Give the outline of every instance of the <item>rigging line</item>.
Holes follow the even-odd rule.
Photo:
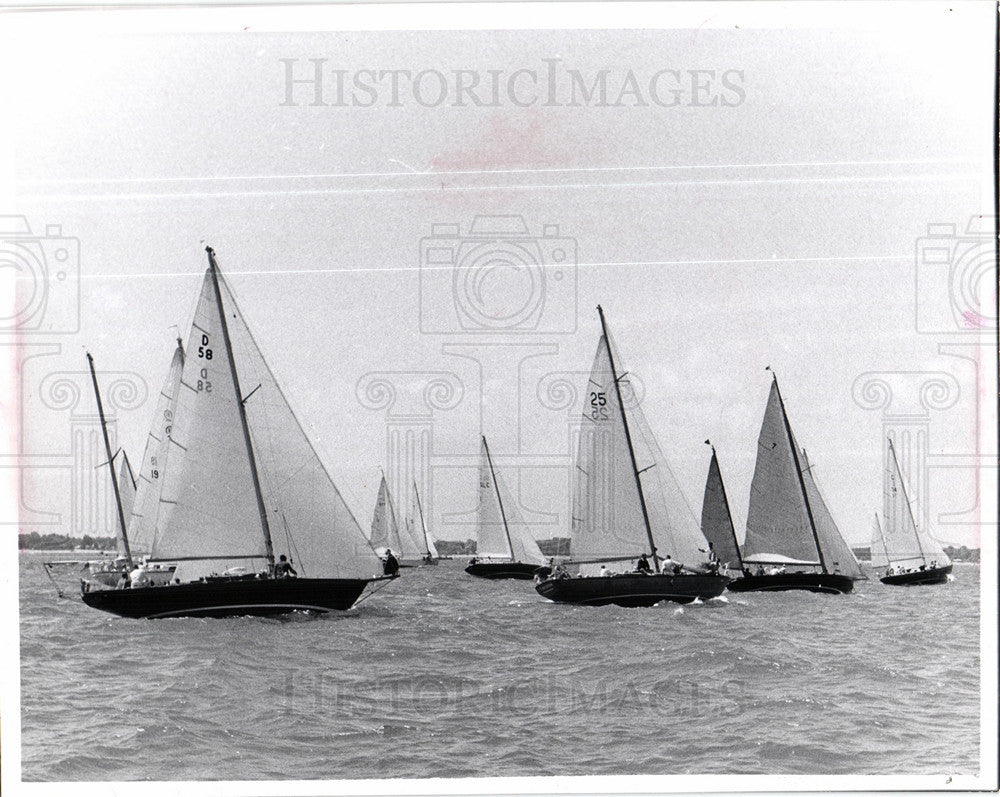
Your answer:
[[[355,608],[363,602],[394,581],[395,578],[386,579],[382,585],[373,588],[365,595],[364,595],[355,603],[353,608]]]

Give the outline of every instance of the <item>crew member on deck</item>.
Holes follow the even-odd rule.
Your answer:
[[[136,567],[129,575],[130,588],[136,588],[147,587],[150,583],[145,564],[140,562]]]
[[[398,561],[390,549],[387,548],[383,568],[385,575],[392,576],[397,574],[399,570],[399,565]]]
[[[274,573],[275,578],[286,578],[294,576],[297,576],[297,572],[293,567],[291,563],[283,553],[279,558],[279,561],[275,564]]]
[[[652,569],[645,554],[642,554],[639,558],[636,565],[636,571],[643,573],[651,573]]]

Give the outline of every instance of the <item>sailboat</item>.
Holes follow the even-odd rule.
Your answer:
[[[721,473],[716,450],[710,441],[706,440],[713,450],[703,498],[701,529],[709,545],[710,557],[719,563],[724,571],[742,572],[743,568],[742,556],[733,523],[727,495]]]
[[[883,514],[885,519],[885,529],[880,525],[876,514],[872,546],[872,567],[885,569],[880,579],[883,583],[893,585],[923,585],[944,583],[948,581],[953,567],[951,561],[937,540],[917,526],[902,476],[893,442],[888,438],[887,471],[884,492]]]
[[[416,536],[423,544],[424,549],[423,564],[430,565],[437,565],[440,559],[435,543],[426,525],[416,481],[413,482],[413,502],[408,523],[412,530],[411,534]],[[419,532],[415,531],[417,522],[419,522]]]
[[[514,502],[505,483],[494,467],[486,439],[483,435],[481,443],[481,458],[479,482],[480,493],[479,497],[476,554],[465,569],[467,574],[493,580],[512,579],[530,580],[536,575],[548,575],[550,571],[545,558]]]
[[[619,369],[620,360],[610,337],[602,308],[598,306],[602,332],[585,396],[575,473],[576,477],[571,520],[571,560],[563,564],[577,567],[578,577],[571,577],[565,566],[558,566],[551,576],[536,584],[536,591],[550,600],[591,605],[651,606],[666,599],[683,603],[720,596],[729,581],[705,555],[707,543],[635,398],[627,370]],[[638,562],[631,572],[613,574],[610,568],[626,562]]]
[[[369,585],[392,577],[381,575],[381,563],[325,469],[267,365],[217,265],[212,248],[206,248],[209,261],[187,343],[166,454],[146,565],[175,565],[174,579],[167,585],[109,589],[85,582],[81,598],[90,607],[133,618],[193,616],[271,615],[300,610],[321,612],[350,609]],[[114,479],[121,539],[130,568],[134,563],[118,487]],[[103,428],[103,408],[91,357],[91,370]]]
[[[426,564],[429,553],[415,535],[411,521],[404,521],[403,526],[399,524],[394,502],[386,479],[383,472],[373,514],[370,541],[372,548],[382,557],[391,550],[400,567],[416,567]]]
[[[772,384],[758,441],[756,465],[751,485],[746,536],[741,550],[745,576],[730,583],[729,589],[734,592],[800,590],[834,594],[851,592],[855,580],[863,577],[860,566],[843,538],[821,495],[805,451],[798,446],[790,425],[776,377],[772,371]]]

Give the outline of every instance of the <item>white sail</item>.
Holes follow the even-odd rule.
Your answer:
[[[650,552],[650,534],[661,557],[669,554],[675,561],[692,566],[704,561],[707,541],[636,399],[628,373],[612,343],[602,335],[585,392],[583,418],[578,450],[572,518],[571,553],[575,560],[605,559],[609,561]],[[625,434],[627,421],[635,458],[634,466]],[[613,355],[618,373],[617,386],[611,363]],[[643,514],[642,497],[645,501],[648,528]]]
[[[939,566],[946,566],[950,561],[939,542],[916,525],[906,486],[904,482],[894,447],[890,438],[885,452],[886,470],[884,481],[884,492],[883,515],[885,523],[883,531],[887,558],[890,564],[906,567],[916,567],[934,562]]]
[[[167,376],[158,398],[152,424],[148,435],[141,465],[138,473],[135,499],[129,518],[128,526],[129,542],[133,554],[147,554],[152,550],[153,535],[169,447],[169,438],[174,417],[184,359],[182,344],[178,341]]]
[[[489,456],[486,440],[482,439],[481,452],[476,553],[477,558],[496,559],[514,561],[514,554],[498,495],[498,490]]]
[[[743,547],[744,561],[754,557],[765,561],[769,555],[781,555],[796,560],[819,564],[819,556],[803,493],[803,487],[793,454],[793,443],[789,435],[775,379],[772,384],[758,440],[756,464],[751,484],[746,537]]]
[[[418,544],[411,528],[412,524],[405,520],[401,528],[394,503],[384,474],[379,488],[372,520],[370,542],[373,549],[382,553],[387,549],[391,549],[397,559],[415,560],[424,557],[423,547]]]
[[[273,375],[245,321],[229,286],[221,280],[221,288],[241,386],[246,398],[244,403],[271,533],[274,556],[287,555],[300,576],[315,578],[367,578],[381,571],[381,564],[358,523],[328,473]]]
[[[189,338],[177,397],[176,416],[170,436],[169,465],[164,476],[152,549],[153,558],[182,560],[194,557],[212,558],[232,566],[259,567],[265,560],[265,544],[238,404],[242,397],[237,396],[223,335],[217,295],[210,270],[205,275]],[[185,562],[178,569],[178,577],[185,580],[214,571],[219,565],[205,560]]]
[[[828,571],[857,579],[863,577],[863,572],[850,547],[843,538],[826,504],[815,478],[814,468],[808,460],[805,450],[801,449],[800,462],[804,468],[802,475],[825,562]]]
[[[118,479],[119,487],[119,493],[124,516],[126,520],[126,532],[130,527],[129,520],[133,507],[136,498],[137,488],[128,459],[123,450],[122,452],[122,462],[120,466]]]
[[[484,437],[481,450],[479,535],[477,541],[477,556],[481,557],[542,565],[547,561],[525,521],[502,476],[495,468],[490,458],[486,442]]]
[[[414,526],[417,537],[422,540],[427,552],[431,558],[436,559],[440,556],[435,544],[435,542],[426,524],[422,503],[420,499],[416,484],[414,482],[413,489],[413,510],[411,515],[414,519]]]
[[[731,569],[740,570],[742,563],[736,540],[734,527],[716,454],[713,450],[703,498],[701,529],[704,535],[711,545],[720,563]]]
[[[876,513],[873,524],[871,539],[871,564],[873,568],[880,568],[889,566],[890,562],[884,536],[879,519]]]

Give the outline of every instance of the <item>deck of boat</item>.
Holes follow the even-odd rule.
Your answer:
[[[928,585],[946,583],[952,571],[952,564],[942,567],[930,568],[903,573],[882,576],[880,580],[883,584],[905,586]]]
[[[531,580],[537,574],[547,576],[550,572],[550,568],[546,566],[541,566],[531,563],[508,561],[510,562],[497,561],[499,562],[481,562],[471,563],[465,568],[465,572],[473,576],[494,580],[508,579]]]

